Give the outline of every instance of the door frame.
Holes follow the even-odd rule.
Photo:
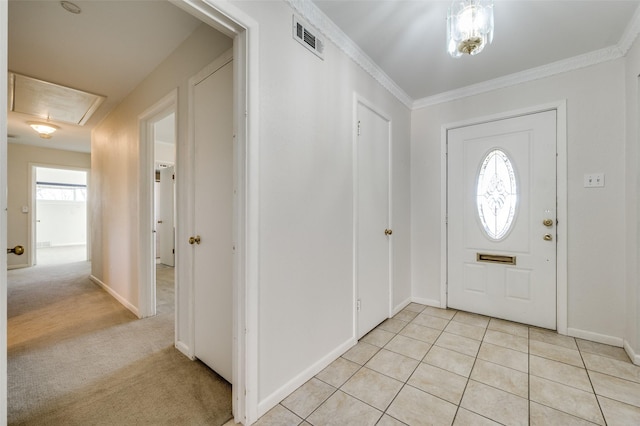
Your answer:
[[[155,220],[155,134],[154,127],[155,123],[173,113],[175,123],[173,132],[177,135],[178,90],[174,89],[160,100],[139,115],[138,119],[140,132],[139,143],[140,154],[139,159],[140,204],[139,245],[140,255],[138,297],[138,317],[144,318],[156,315],[156,269]],[[173,171],[178,176],[177,168]]]
[[[353,136],[352,153],[353,165],[352,169],[353,177],[353,255],[353,329],[353,337],[355,342],[359,333],[359,313],[357,305],[359,292],[357,271],[358,245],[358,241],[357,224],[359,219],[358,190],[358,179],[359,175],[358,160],[358,145],[359,141],[358,128],[359,115],[358,114],[358,106],[361,105],[369,109],[376,114],[385,119],[389,123],[388,128],[388,174],[387,178],[388,182],[388,209],[387,213],[388,217],[388,225],[389,229],[393,229],[393,225],[392,206],[393,202],[392,195],[392,178],[393,174],[392,165],[392,145],[393,123],[390,115],[382,111],[371,102],[357,93],[353,94]],[[389,262],[388,310],[387,317],[390,318],[393,313],[393,248],[394,250],[393,238],[389,238],[388,262]]]
[[[65,170],[80,171],[86,173],[86,181],[87,193],[89,197],[91,196],[90,181],[90,169],[79,167],[41,163],[29,162],[29,167],[28,186],[30,189],[28,216],[28,240],[31,248],[28,259],[28,266],[32,266],[37,264],[36,254],[37,248],[37,234],[36,230],[37,208],[36,191],[37,187],[36,168],[45,168]],[[91,217],[88,210],[89,206],[88,201],[85,203],[86,223],[86,261],[91,261]]]
[[[233,269],[232,370],[232,409],[235,423],[250,424],[258,420],[258,337],[259,222],[259,25],[251,16],[226,0],[171,0],[172,3],[229,37],[233,40],[233,49],[234,167],[234,212],[233,235],[235,250]],[[191,217],[188,208],[194,204],[187,198],[184,205],[177,203],[176,226],[182,230],[176,233],[176,253],[181,243],[186,249],[189,227],[178,223]],[[178,281],[192,282],[193,275],[187,270],[188,260],[177,257],[176,261]],[[193,343],[176,336],[176,347],[183,352]],[[187,180],[182,187],[189,188],[194,183]],[[178,155],[176,163],[183,161]]]
[[[556,102],[488,115],[445,124],[441,125],[441,270],[440,295],[440,308],[446,308],[448,303],[447,295],[448,279],[448,234],[447,230],[448,186],[448,156],[447,151],[448,131],[456,128],[475,125],[553,110],[557,112],[556,119],[556,191],[557,213],[556,241],[557,253],[556,276],[556,297],[557,333],[566,335],[568,331],[568,300],[567,296],[568,282],[567,262],[568,256],[567,233],[567,201],[567,104],[567,100],[561,100]]]

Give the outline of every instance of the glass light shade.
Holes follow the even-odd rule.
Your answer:
[[[452,57],[457,58],[465,54],[475,55],[481,52],[487,43],[491,43],[493,39],[494,20],[493,15],[493,1],[469,0],[462,1],[453,1],[449,9],[447,20],[447,51]]]
[[[42,138],[47,139],[51,138],[51,134],[60,128],[59,127],[48,123],[34,122],[29,122],[30,127],[34,129],[40,136]]]

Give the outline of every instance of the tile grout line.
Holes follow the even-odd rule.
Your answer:
[[[480,349],[488,328],[489,323],[487,323],[487,327],[485,327],[482,340],[480,341],[480,345],[477,352],[470,370],[469,375],[466,379],[466,383],[461,395],[459,403],[457,405],[456,411],[453,419],[452,424],[454,423],[457,417],[461,407],[462,401],[467,390],[468,385],[471,379],[471,375],[475,367]],[[481,414],[473,412],[483,417]],[[453,316],[452,319],[453,321]]]

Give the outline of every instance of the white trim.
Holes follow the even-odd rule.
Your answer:
[[[135,315],[139,318],[139,313],[137,308],[133,305],[125,298],[99,279],[93,275],[89,275],[89,279],[101,287],[114,298]]]
[[[7,265],[6,269],[9,270],[26,268],[32,266],[28,264],[15,264],[13,265]],[[6,248],[6,244],[5,242],[5,246]],[[4,251],[6,252],[6,250]],[[6,253],[5,254],[6,257]]]
[[[190,348],[187,346],[182,342],[180,342],[176,341],[174,345],[176,349],[180,351],[184,355],[191,360],[195,360],[196,359],[190,352]]]
[[[0,197],[0,263],[1,267],[0,274],[0,342],[0,377],[0,424],[6,424],[8,411],[7,402],[7,301],[7,275],[6,271],[7,259],[6,255],[7,237],[7,199],[6,195],[7,187],[7,138],[5,137],[7,130],[7,84],[1,84],[0,91],[0,127],[0,171],[0,186],[2,193]],[[8,49],[7,45],[8,35],[8,1],[0,1],[0,8],[0,54],[0,81],[7,81],[7,71]]]
[[[613,346],[619,347],[623,347],[623,339],[620,337],[611,336],[593,332],[579,329],[572,328],[568,328],[566,335],[573,337]]]
[[[549,77],[559,74],[617,59],[623,56],[621,51],[618,47],[613,46],[538,67],[475,84],[419,99],[414,101],[411,107],[414,110],[437,104],[464,98],[512,86]]]
[[[413,298],[409,297],[397,305],[392,309],[391,316],[392,317],[396,315],[405,308],[412,302],[412,299]]]
[[[177,131],[178,90],[174,89],[138,116],[139,138],[139,180],[140,184],[139,191],[139,236],[138,295],[138,311],[141,319],[156,315],[156,270],[155,259],[156,255],[155,240],[155,193],[154,189],[155,181],[155,150],[154,123],[173,113],[175,117],[174,133]],[[177,180],[180,172],[176,166],[175,172]]]
[[[639,365],[640,367],[640,354],[636,353],[633,349],[629,342],[626,340],[624,340],[623,345],[623,347],[630,359],[635,365]]]
[[[262,416],[278,404],[285,398],[309,380],[310,377],[313,377],[320,372],[352,347],[357,344],[357,339],[351,338],[341,344],[318,361],[309,367],[261,401],[258,407],[258,416]]]
[[[617,45],[623,56],[627,56],[626,55],[640,32],[640,6],[636,8],[636,9],[632,18],[626,28]]]
[[[331,41],[345,54],[351,59],[409,109],[413,104],[413,99],[401,88],[351,39],[329,18],[311,1],[305,0],[285,0],[295,12],[299,14],[310,24],[320,31],[327,39]]]
[[[249,425],[258,419],[258,373],[259,287],[259,124],[259,26],[254,19],[228,1],[222,0],[171,0],[175,4],[233,39],[234,59],[234,103],[235,159],[234,182],[238,185],[234,205],[234,217],[237,221],[234,225],[234,240],[236,244],[236,254],[234,258],[233,313],[233,372],[232,401],[234,421]]]
[[[447,148],[447,133],[450,129],[517,117],[556,109],[556,147],[557,153],[556,168],[557,230],[556,304],[557,308],[556,321],[556,326],[558,334],[567,334],[568,316],[568,242],[568,233],[567,154],[567,103],[565,99],[556,102],[514,110],[441,125],[441,204],[441,257],[441,278],[440,289],[441,297],[446,297],[439,302],[439,307],[446,308],[448,239],[447,232],[447,169],[448,165],[446,152]]]
[[[444,307],[443,307],[440,301],[434,299],[430,299],[417,297],[411,297],[411,302],[428,306],[440,308],[446,308],[446,303]]]

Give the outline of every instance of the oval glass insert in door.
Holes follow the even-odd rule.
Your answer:
[[[508,155],[500,149],[492,149],[483,159],[477,176],[476,199],[478,217],[487,236],[492,240],[497,241],[505,238],[511,229],[515,219],[518,201],[518,185],[513,165]]]

